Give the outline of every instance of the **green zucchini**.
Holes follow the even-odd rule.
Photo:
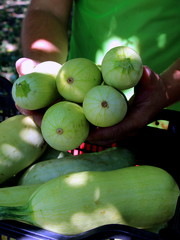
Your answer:
[[[0,219],[13,219],[29,223],[54,232],[68,235],[77,234],[105,224],[124,224],[138,228],[142,228],[146,229],[156,225],[165,223],[171,219],[175,212],[176,205],[180,192],[179,188],[172,176],[161,168],[150,166],[134,166],[116,170],[99,172],[97,171],[89,171],[64,175],[51,180],[41,185],[31,196],[29,200],[25,205],[16,207],[8,206],[0,206]]]
[[[31,117],[22,115],[17,115],[4,120],[0,125],[0,179],[0,183],[2,183],[9,179],[18,173],[22,170],[29,166],[39,158],[44,152],[47,145],[44,140],[42,136],[40,128],[36,125]]]
[[[28,199],[29,199],[32,194],[40,185],[41,184],[35,184],[37,185],[22,186],[18,186],[4,187],[0,188],[0,205],[3,206],[9,206],[7,205],[15,206],[24,205]]]
[[[74,156],[70,154],[64,157],[57,159],[53,159],[40,162],[34,164],[26,170],[20,178],[19,185],[26,185],[43,183],[53,178],[69,173],[73,172],[92,171],[104,171],[118,169],[130,166],[135,165],[135,158],[133,154],[128,150],[124,148],[120,148],[114,147],[115,148],[110,148],[100,152],[86,153],[79,155]]]

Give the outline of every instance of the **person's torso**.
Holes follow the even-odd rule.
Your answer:
[[[69,59],[77,57],[84,57],[90,59],[96,63],[101,64],[102,59],[105,54],[110,48],[121,45],[130,46],[140,54],[144,65],[148,65],[155,72],[160,73],[176,60],[179,56],[180,46],[179,42],[180,36],[179,26],[180,18],[180,4],[179,0],[157,0],[159,1],[151,0],[113,0],[109,1],[99,0],[95,1],[89,0],[76,0],[73,14],[72,31],[70,42]]]

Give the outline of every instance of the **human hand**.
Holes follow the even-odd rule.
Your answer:
[[[94,128],[90,133],[87,141],[93,144],[104,145],[108,145],[124,139],[128,137],[137,133],[139,129],[147,125],[161,109],[164,108],[167,103],[166,94],[166,89],[163,81],[158,74],[154,73],[151,69],[144,65],[144,69],[142,77],[139,82],[135,89],[135,95],[130,99],[128,112],[125,118],[120,123],[116,125],[111,127],[101,128]]]

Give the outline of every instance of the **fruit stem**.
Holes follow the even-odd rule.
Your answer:
[[[1,214],[0,216],[0,220],[8,220],[6,219],[15,220],[25,220],[27,222],[31,222],[31,213],[28,208],[28,205],[25,205],[21,206],[16,206],[18,207],[14,206],[13,207],[9,206],[0,206],[0,210]]]

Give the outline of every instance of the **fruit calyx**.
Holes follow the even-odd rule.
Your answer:
[[[67,80],[68,85],[69,84],[72,84],[74,81],[75,80],[71,77],[70,76]]]
[[[58,128],[56,131],[57,134],[59,135],[63,134],[63,129],[62,128]]]
[[[30,92],[30,88],[29,84],[25,81],[21,81],[23,82],[17,84],[16,87],[16,93],[17,97],[27,97],[28,93]]]
[[[108,102],[104,100],[104,101],[101,102],[101,106],[104,108],[109,108]]]
[[[130,58],[123,58],[125,59],[121,59],[119,62],[119,66],[125,69],[129,69],[127,70],[133,69],[133,65],[132,64]]]

